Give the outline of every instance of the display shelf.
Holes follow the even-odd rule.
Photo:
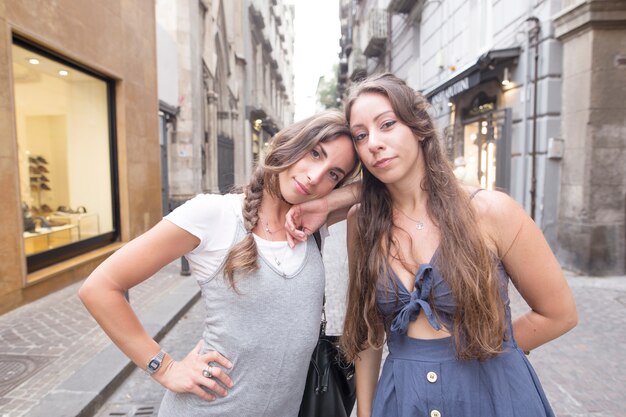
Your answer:
[[[49,215],[49,219],[54,221],[77,226],[78,228],[79,239],[84,239],[96,236],[100,234],[99,217],[97,213],[69,213],[56,211],[53,215]]]
[[[23,232],[24,238],[25,252],[26,256],[69,244],[79,240],[79,229],[77,225],[73,224],[66,224],[66,225],[50,227],[44,227],[36,228],[34,232]]]

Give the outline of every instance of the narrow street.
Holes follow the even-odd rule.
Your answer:
[[[0,417],[157,417],[165,389],[141,370],[107,337],[120,335],[140,351],[158,343],[178,361],[188,354],[202,337],[206,306],[213,321],[244,332],[233,337],[242,356],[241,392],[267,399],[269,417],[285,417],[270,389],[293,383],[294,376],[268,381],[267,369],[280,372],[297,360],[260,351],[260,335],[289,347],[296,339],[290,325],[317,318],[317,311],[303,313],[299,296],[321,295],[321,277],[306,272],[291,284],[314,290],[292,289],[282,281],[247,305],[255,311],[239,309],[236,295],[210,290],[223,304],[199,301],[201,287],[178,257],[192,247],[199,279],[220,261],[233,213],[201,202],[249,185],[249,195],[276,195],[293,204],[288,187],[303,199],[321,196],[337,184],[336,172],[350,173],[355,148],[362,166],[386,185],[373,200],[402,189],[404,196],[423,203],[426,188],[449,204],[446,196],[453,180],[510,195],[536,223],[560,263],[577,304],[578,326],[567,334],[530,352],[529,358],[558,417],[626,417],[626,32],[626,0],[72,0],[48,1],[0,0],[0,187],[0,242]],[[537,312],[527,330],[541,332],[541,324],[574,315],[570,297],[549,284],[562,276],[541,261],[543,243],[518,229],[514,242],[528,240],[528,250],[508,251],[507,266],[522,265],[542,279],[520,279],[520,287]],[[332,227],[324,248],[327,334],[342,334],[348,281],[345,221]],[[247,204],[244,210],[264,221],[265,241],[280,230],[282,203]],[[402,396],[419,398],[431,414],[452,417],[451,401],[423,401],[424,388]],[[437,216],[417,205],[403,216],[420,230]],[[524,315],[530,308],[511,284],[508,293],[513,320]],[[514,225],[515,212],[493,197],[486,211],[507,216],[500,229]],[[138,339],[118,291],[122,290],[149,338]],[[285,276],[296,261],[285,248],[270,256]],[[213,413],[257,416],[260,400],[253,400],[249,410],[233,400],[233,409]],[[159,225],[164,216],[200,194],[207,194],[169,218],[186,232]],[[294,303],[280,313],[269,300],[283,289],[280,298]],[[281,333],[253,333],[251,325],[269,322]],[[454,264],[461,253],[446,250],[438,259]],[[435,376],[435,389],[461,377]],[[524,378],[517,373],[496,382],[499,387]],[[237,342],[256,341],[255,356]],[[301,267],[320,269],[322,264],[304,262]],[[526,400],[517,407],[532,415]],[[266,175],[280,171],[278,184]],[[368,228],[382,212],[367,217]],[[512,398],[529,398],[513,388]],[[448,230],[458,230],[456,214]],[[478,226],[492,228],[486,216]],[[422,242],[429,228],[414,237]],[[193,404],[179,412],[187,417]],[[272,318],[259,318],[261,308]]]

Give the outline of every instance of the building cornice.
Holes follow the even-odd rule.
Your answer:
[[[562,40],[575,35],[591,27],[608,29],[613,28],[622,28],[626,27],[626,2],[622,0],[586,0],[564,9],[553,17],[553,21],[555,26],[555,37]]]

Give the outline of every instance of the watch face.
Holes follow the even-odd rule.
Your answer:
[[[160,366],[161,362],[156,359],[152,359],[149,363],[148,365],[148,369],[152,371],[156,371]]]

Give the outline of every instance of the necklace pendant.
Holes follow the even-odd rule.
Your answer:
[[[417,230],[423,230],[424,228],[425,227],[423,222],[419,221],[415,224]]]
[[[281,264],[281,262],[276,258],[275,257],[275,261],[278,266],[282,265]]]

